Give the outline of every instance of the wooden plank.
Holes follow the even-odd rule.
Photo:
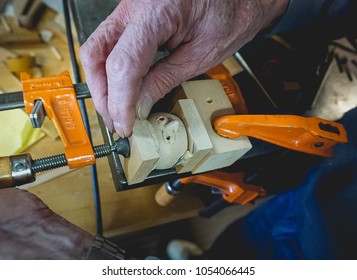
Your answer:
[[[23,31],[20,33],[12,33],[0,34],[0,45],[4,46],[5,45],[25,44],[30,44],[41,43],[41,40],[37,32],[29,32]]]
[[[192,171],[193,168],[206,157],[206,156],[213,148],[213,146],[200,115],[193,100],[191,99],[183,99],[178,101],[174,107],[171,112],[180,118],[183,122],[186,128],[188,136],[188,150],[179,165],[176,166],[177,173],[183,173]]]
[[[2,77],[0,81],[0,87],[3,92],[9,92],[21,90],[21,83],[17,77],[11,73],[5,64],[6,63],[0,63],[0,72],[2,76],[0,77]]]
[[[11,33],[2,31],[2,28],[0,28],[0,46],[10,46],[28,44],[30,44],[28,45],[40,43],[42,42],[38,33],[36,30],[28,30],[19,26],[13,17],[6,17],[7,22],[12,31]]]
[[[17,54],[12,51],[9,50],[9,49],[2,47],[0,47],[0,61],[5,62],[10,58],[14,58],[18,56]]]
[[[52,180],[58,177],[68,173],[74,170],[75,169],[70,169],[67,167],[62,167],[44,173],[37,176],[35,181],[31,183],[23,185],[18,187],[19,189],[23,189],[28,190],[32,188]]]
[[[208,134],[213,145],[213,150],[194,168],[193,173],[199,173],[217,169],[229,166],[241,157],[252,147],[247,137],[243,136],[236,139],[228,139],[218,136],[215,132],[212,127],[211,121],[220,116],[235,114],[234,110],[219,81],[217,80],[203,80],[201,81],[192,81],[186,82],[181,85],[181,89],[177,96],[183,96],[186,98],[193,99],[200,114]]]
[[[7,20],[5,16],[4,15],[0,15],[0,19],[1,23],[3,26],[6,32],[11,33],[12,31],[12,29]]]

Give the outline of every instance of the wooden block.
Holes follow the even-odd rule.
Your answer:
[[[2,76],[2,77],[0,80],[0,86],[3,91],[6,92],[18,91],[22,89],[21,83],[19,79],[13,74],[9,71],[5,63],[0,63],[0,72]]]
[[[14,8],[15,17],[18,18],[23,14],[30,1],[31,0],[13,0],[13,4]]]
[[[17,25],[14,18],[12,17],[6,17],[7,22],[11,31],[10,33],[1,31],[2,28],[0,28],[0,46],[4,46],[9,45],[19,47],[18,45],[23,44],[32,44],[41,43],[41,40],[39,35],[37,31],[35,30],[28,30]]]
[[[35,57],[28,55],[23,55],[25,56],[20,56],[13,58],[8,58],[6,62],[8,69],[12,72],[18,74],[18,73],[28,71],[28,70],[36,65],[35,58]]]
[[[154,168],[156,163],[159,159],[159,155],[156,151],[156,145],[152,137],[148,121],[136,120],[134,126],[132,135],[129,137],[130,149],[131,149],[130,156],[127,160],[124,157],[120,156],[121,163],[123,167],[126,178],[129,185],[139,183],[145,180],[149,174]]]
[[[8,60],[6,59],[12,58],[16,58],[18,55],[12,51],[10,51],[10,50],[3,47],[0,47],[0,61],[5,62]]]
[[[23,26],[27,28],[31,28],[35,27],[35,26],[41,17],[45,7],[41,0],[33,0],[32,2],[31,0],[31,5],[19,16],[18,20],[21,26]]]
[[[243,71],[245,71],[244,70],[238,62],[235,57],[232,56],[221,63],[227,68],[231,75],[232,76],[233,76]]]
[[[56,37],[60,39],[64,42],[67,42],[67,37],[65,33],[58,27],[56,23],[55,24],[52,20],[48,20],[44,22],[44,27],[53,33],[55,36]]]
[[[200,114],[208,134],[213,145],[213,149],[194,169],[191,173],[199,173],[217,169],[229,166],[241,157],[252,147],[247,137],[243,136],[236,139],[229,139],[218,136],[213,129],[211,123],[216,117],[235,114],[234,110],[219,81],[217,80],[203,80],[201,81],[194,81],[186,82],[181,85],[181,90],[178,94],[179,98],[183,96],[189,99],[193,99]]]
[[[55,46],[50,46],[50,48],[52,52],[57,59],[61,61],[62,59],[63,61],[63,57],[59,51]]]
[[[0,16],[0,20],[6,31],[6,32],[11,33],[12,31],[12,29],[7,20],[5,16],[1,15]]]
[[[0,45],[6,45],[25,44],[30,44],[41,43],[41,40],[37,32],[25,31],[21,31],[21,33],[12,33],[0,34]]]
[[[186,128],[188,137],[188,150],[179,165],[176,166],[177,173],[181,173],[190,172],[199,162],[203,160],[206,156],[213,148],[213,146],[200,115],[193,100],[191,99],[181,99],[183,100],[178,100],[171,112],[180,118],[183,122]]]

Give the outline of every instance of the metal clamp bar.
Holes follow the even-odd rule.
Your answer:
[[[23,98],[23,93],[22,91],[18,91],[16,92],[0,94],[0,111],[16,109],[20,108],[24,108],[25,106]],[[77,99],[81,99],[90,98],[91,96],[88,87],[86,83],[78,83],[80,84],[75,84],[73,85],[76,96]]]

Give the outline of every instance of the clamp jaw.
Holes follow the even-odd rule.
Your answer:
[[[299,116],[283,115],[231,115],[217,118],[214,121],[214,127],[217,133],[221,136],[233,139],[237,138],[243,135],[254,137],[274,144],[283,147],[301,152],[324,157],[333,157],[333,146],[338,143],[347,143],[347,135],[343,126],[338,123],[314,117],[308,118]]]
[[[81,114],[72,82],[69,75],[68,70],[57,76],[31,79],[30,75],[26,73],[21,73],[21,77],[23,90],[23,95],[25,106],[25,112],[29,115],[34,127],[40,127],[46,114],[52,120],[61,138],[64,145],[65,155],[69,168],[74,168],[94,164],[95,160],[93,149],[83,123]]]
[[[261,187],[245,183],[244,180],[245,175],[243,172],[231,173],[220,171],[214,171],[208,173],[182,178],[166,182],[158,191],[155,196],[155,199],[158,204],[164,207],[168,205],[173,200],[174,196],[179,194],[185,185],[192,184],[198,184],[204,186],[211,187],[220,190],[222,194],[222,198],[227,202],[245,205],[251,202],[258,197],[266,196],[266,191]]]
[[[222,197],[206,208],[199,212],[202,217],[210,217],[226,206],[233,203],[235,204],[246,205],[253,202],[256,198],[268,195],[263,187],[253,185],[245,183],[244,180],[245,175],[243,172],[231,173],[219,171],[214,171],[207,173],[178,179],[171,182],[167,182],[156,192],[155,199],[159,205],[165,207],[179,194],[183,187],[191,184],[209,187],[219,190],[222,194]]]
[[[214,171],[206,174],[201,174],[185,178],[178,179],[182,184],[186,184],[193,183],[202,185],[212,187],[221,191],[223,199],[230,203],[234,203],[238,204],[245,205],[249,203],[258,197],[266,196],[266,191],[261,187],[248,184],[244,182],[244,173],[240,172],[234,173],[230,173],[219,171]]]

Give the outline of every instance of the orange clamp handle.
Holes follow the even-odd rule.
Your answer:
[[[234,173],[230,173],[219,171],[214,171],[204,174],[200,174],[193,176],[179,179],[182,184],[195,183],[200,184],[206,186],[217,188],[223,192],[222,197],[227,201],[231,203],[235,203],[239,204],[244,205],[250,202],[256,198],[260,196],[266,196],[266,192],[263,187],[251,185],[244,182],[244,178],[245,174],[242,172]]]
[[[239,86],[235,80],[234,80],[229,71],[223,64],[219,64],[206,72],[206,76],[211,79],[215,79],[219,80],[223,88],[233,107],[236,113],[243,114],[248,114],[248,110]]]
[[[63,142],[65,154],[69,168],[75,168],[93,164],[95,163],[95,158],[92,146],[84,126],[81,114],[72,82],[69,75],[68,71],[64,71],[58,76],[39,78],[31,78],[29,74],[25,73],[21,73],[21,77],[25,107],[25,111],[29,115],[32,111],[36,100],[42,100],[46,114],[53,122]]]
[[[214,127],[217,133],[221,136],[234,139],[243,135],[249,136],[263,140],[286,148],[294,150],[324,157],[333,157],[333,146],[338,143],[347,143],[347,134],[342,124],[314,117],[309,118],[291,115],[232,115],[220,117],[214,120]]]

